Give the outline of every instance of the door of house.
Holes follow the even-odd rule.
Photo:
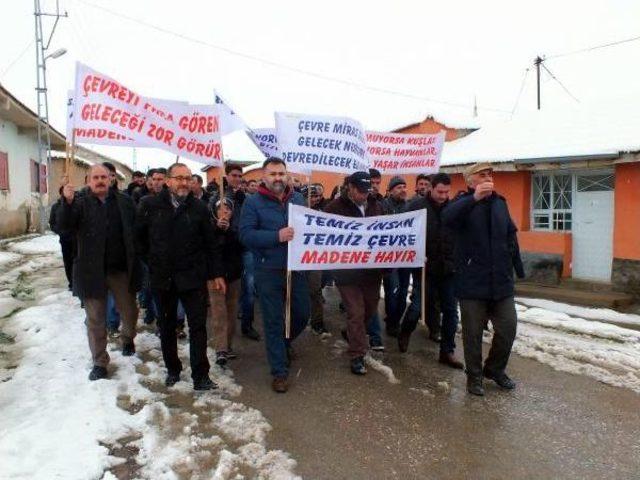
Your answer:
[[[574,278],[579,279],[604,282],[610,282],[611,278],[613,246],[614,200],[614,177],[613,173],[594,175],[576,175],[576,190],[573,208],[573,226],[572,230],[573,244],[572,274]]]

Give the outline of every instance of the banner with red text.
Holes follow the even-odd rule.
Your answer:
[[[426,209],[394,215],[367,217],[346,217],[289,204],[288,225],[294,229],[294,238],[288,244],[288,260],[287,269],[292,270],[328,270],[384,268],[412,268],[423,267],[425,259]]]
[[[376,168],[383,174],[431,174],[439,172],[440,160],[445,138],[445,131],[434,134],[407,134],[366,131],[367,150],[372,168]]]
[[[181,102],[143,97],[111,78],[77,62],[75,93],[73,104],[74,109],[72,119],[77,143],[96,143],[107,145],[157,148],[171,152],[176,155],[209,165],[221,166],[223,160],[218,111],[215,105],[191,105],[185,102]]]

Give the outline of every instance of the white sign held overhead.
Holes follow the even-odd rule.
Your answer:
[[[358,171],[367,171],[369,166],[364,129],[360,123],[350,118],[314,115],[284,113],[278,112],[275,114],[276,124],[276,132],[280,155],[287,164],[290,171],[307,174],[312,171],[329,171],[349,174]]]
[[[77,143],[98,143],[106,145],[158,148],[201,163],[216,166],[222,165],[222,147],[217,109],[215,105],[190,105],[186,103],[143,97],[116,81],[77,62],[74,108],[72,120]]]
[[[439,172],[440,158],[445,138],[445,131],[434,134],[409,134],[378,132],[367,131],[366,135],[367,141],[367,149],[372,166],[384,174],[431,174]]]
[[[266,157],[279,156],[279,151],[277,137],[275,128],[262,128],[258,129],[251,129],[246,132],[249,137],[256,146]]]
[[[243,120],[222,98],[218,93],[214,91],[215,102],[220,118],[220,130],[222,135],[226,135],[237,130],[247,130],[248,128]]]

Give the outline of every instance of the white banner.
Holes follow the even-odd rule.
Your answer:
[[[256,146],[266,157],[279,156],[279,151],[277,137],[275,128],[262,128],[258,129],[248,129],[246,132],[249,137]]]
[[[218,112],[215,105],[190,105],[184,102],[161,100],[141,96],[116,81],[77,62],[73,120],[77,142],[122,146],[151,147],[169,151],[179,156],[210,165],[221,166],[223,157]]]
[[[288,244],[288,270],[328,270],[384,268],[408,268],[423,267],[425,259],[426,209],[394,215],[367,217],[347,217],[330,214],[296,205],[289,204],[288,225],[294,228],[294,238]]]
[[[220,130],[222,135],[226,135],[237,130],[247,130],[247,126],[241,117],[233,111],[227,103],[220,97],[218,93],[214,91],[215,101],[220,118]]]
[[[349,174],[358,171],[367,171],[369,167],[364,130],[359,122],[346,117],[337,117],[286,113],[276,112],[276,134],[281,157],[287,164],[290,171],[307,174],[312,171],[327,171],[345,173]]]
[[[408,134],[377,132],[366,132],[367,148],[372,168],[376,168],[383,174],[431,174],[439,172],[440,158],[445,138],[445,130],[435,134]]]

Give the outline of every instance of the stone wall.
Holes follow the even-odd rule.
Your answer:
[[[614,258],[613,260],[612,273],[612,283],[615,290],[632,294],[637,300],[640,300],[640,260],[634,260]]]
[[[530,252],[521,252],[525,273],[525,281],[549,285],[556,285],[560,283],[561,276],[563,268],[563,259],[562,255],[556,254],[536,253]]]

